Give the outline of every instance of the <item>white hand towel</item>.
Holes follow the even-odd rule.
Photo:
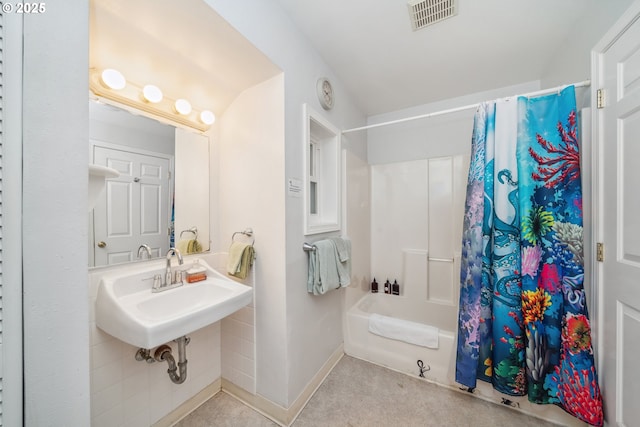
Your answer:
[[[374,313],[369,316],[369,331],[377,335],[392,339],[401,341],[420,346],[437,349],[439,345],[438,339],[439,333],[439,329],[433,326],[381,315]]]

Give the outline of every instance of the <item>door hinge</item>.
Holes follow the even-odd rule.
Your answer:
[[[596,256],[598,262],[604,262],[604,244],[602,243],[597,243],[597,247]]]
[[[605,105],[604,94],[604,89],[598,89],[597,92],[597,108],[599,109],[603,109]]]

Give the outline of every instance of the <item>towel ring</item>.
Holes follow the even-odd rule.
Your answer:
[[[180,236],[181,239],[184,233],[190,233],[194,234],[195,237],[194,237],[196,241],[198,238],[198,232],[197,227],[194,226],[189,229],[181,231]]]
[[[251,245],[253,246],[255,242],[255,238],[253,235],[253,231],[251,228],[247,228],[243,231],[235,232],[232,234],[232,241],[235,241],[235,236],[238,234],[244,235],[248,237],[251,237],[252,239]]]

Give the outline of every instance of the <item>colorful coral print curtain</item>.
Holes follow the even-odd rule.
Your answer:
[[[595,371],[589,322],[583,287],[584,269],[583,261],[582,208],[578,130],[574,88],[570,86],[557,94],[533,98],[520,97],[485,103],[479,107],[475,117],[463,231],[456,381],[470,388],[476,388],[476,378],[492,383],[495,389],[509,395],[527,395],[530,401],[543,404],[556,404],[572,415],[592,425],[603,425],[602,400]]]

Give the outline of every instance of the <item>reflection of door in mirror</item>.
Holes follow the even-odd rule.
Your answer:
[[[209,138],[201,134],[161,123],[155,120],[113,106],[90,101],[90,139],[89,162],[112,167],[122,173],[119,178],[107,182],[107,188],[89,216],[89,233],[88,250],[90,267],[117,264],[148,259],[145,251],[137,252],[142,244],[150,246],[152,258],[163,257],[171,245],[178,246],[181,237],[192,239],[196,236],[191,233],[180,233],[185,230],[197,229],[198,246],[204,251],[210,250],[209,219]]]
[[[127,147],[101,147],[97,141],[94,146],[94,163],[111,167],[121,172],[119,177],[108,181],[105,193],[99,200],[94,209],[94,265],[111,265],[135,260],[138,255],[138,248],[144,244],[149,245],[153,258],[168,251],[168,236],[171,202],[171,179],[170,166],[172,162],[171,157],[157,153],[152,154],[135,151]]]

